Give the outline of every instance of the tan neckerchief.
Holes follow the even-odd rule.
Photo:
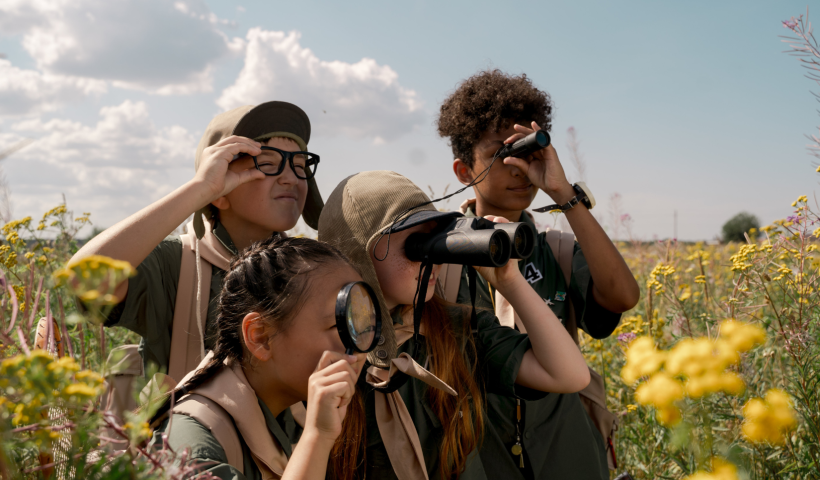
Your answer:
[[[387,394],[375,391],[375,409],[377,423],[381,437],[395,473],[399,480],[427,480],[428,476],[418,433],[407,408],[398,390]],[[376,388],[386,386],[393,375],[399,371],[419,380],[431,387],[440,389],[452,395],[457,395],[456,391],[416,362],[409,354],[403,353],[391,361],[389,371],[371,365],[367,372],[367,382]],[[394,324],[398,347],[414,335],[412,322],[406,322],[402,325]],[[424,333],[423,324],[420,329],[420,334]]]
[[[288,461],[285,451],[268,430],[266,421],[255,392],[248,382],[241,366],[226,362],[225,367],[203,384],[189,393],[200,395],[209,399],[221,406],[233,419],[237,429],[250,450],[252,459],[260,470],[263,480],[279,479],[283,474]],[[210,351],[196,369],[205,367],[214,355]],[[191,371],[179,384],[185,384],[196,371]]]
[[[212,265],[225,271],[229,271],[232,254],[215,236],[210,222],[205,222],[206,230],[203,238],[197,241],[194,232],[193,221],[187,225],[187,233],[180,236],[182,243],[182,258],[172,328],[171,348],[169,362],[169,376],[175,380],[183,377],[197,366],[205,355],[204,345],[205,323],[207,316],[212,270]]]

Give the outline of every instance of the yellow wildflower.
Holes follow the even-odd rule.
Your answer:
[[[621,376],[625,383],[630,384],[634,384],[640,377],[650,375],[660,370],[665,360],[665,353],[655,349],[654,341],[649,336],[644,336],[634,340],[630,345],[626,353],[626,363],[621,372]]]
[[[78,395],[77,396],[95,397],[98,393],[96,388],[90,386],[84,383],[75,383],[66,387],[64,390],[65,395],[70,396]]]
[[[656,407],[663,407],[668,406],[684,397],[684,389],[681,383],[662,371],[661,372],[654,375],[646,382],[640,385],[635,393],[635,397],[638,402],[644,405],[652,405]]]
[[[766,339],[765,330],[756,325],[749,324],[738,322],[733,319],[729,319],[721,323],[720,334],[720,338],[730,344],[732,348],[740,352],[745,352],[750,350],[756,346],[764,343]]]
[[[684,480],[738,480],[737,467],[733,464],[727,462],[719,458],[713,458],[712,463],[712,471],[711,473],[700,471],[690,476],[685,477]]]
[[[772,389],[767,392],[765,399],[754,398],[748,401],[743,408],[743,415],[745,419],[742,428],[743,435],[751,442],[760,443],[783,444],[785,440],[785,434],[796,426],[797,420],[789,396],[780,389]]]

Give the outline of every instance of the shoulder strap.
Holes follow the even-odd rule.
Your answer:
[[[211,400],[203,396],[195,394],[189,394],[180,401],[174,408],[173,413],[183,414],[191,417],[210,430],[212,434],[220,444],[225,452],[229,464],[244,474],[244,457],[240,441],[235,424],[227,411]]]
[[[572,262],[574,251],[575,238],[572,233],[555,230],[545,231],[547,242],[563,273],[568,290],[570,284],[572,272]],[[576,318],[572,301],[567,304],[567,318],[564,323],[570,335],[577,344],[579,343]]]
[[[204,351],[204,334],[209,296],[212,271],[211,264],[201,257],[199,261],[199,279],[197,279],[197,258],[194,231],[189,228],[189,233],[180,236],[182,243],[182,256],[172,328],[171,347],[169,362],[169,376],[175,380],[181,379],[199,364]],[[200,312],[201,324],[197,324],[197,308]],[[200,302],[196,301],[199,292]]]

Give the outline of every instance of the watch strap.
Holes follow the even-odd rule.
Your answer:
[[[572,186],[576,193],[568,202],[562,205],[560,204],[553,204],[543,207],[533,209],[534,212],[543,213],[558,210],[565,212],[573,208],[580,203],[584,203],[586,205],[587,196],[581,188],[576,184]]]

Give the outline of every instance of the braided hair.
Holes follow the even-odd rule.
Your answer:
[[[213,358],[184,384],[178,387],[174,397],[178,398],[204,383],[224,366],[226,360],[233,362],[243,362],[245,348],[242,331],[242,323],[247,313],[256,312],[268,323],[274,336],[287,330],[307,299],[306,291],[309,278],[317,265],[339,262],[350,263],[340,251],[326,243],[302,237],[282,238],[276,233],[267,239],[253,244],[231,260],[230,269],[225,277],[219,300]]]
[[[245,348],[241,324],[248,313],[257,312],[270,327],[273,336],[286,331],[308,298],[308,279],[318,271],[317,266],[341,263],[357,270],[344,254],[330,244],[303,237],[282,238],[275,233],[267,239],[253,244],[233,259],[225,278],[219,300],[213,358],[186,382],[175,389],[153,418],[158,420],[169,409],[172,397],[178,399],[205,383],[223,368],[226,362],[244,362]],[[357,465],[364,461],[364,454],[361,447],[364,443],[366,422],[363,398],[359,392],[348,407],[341,434],[334,445],[329,462],[329,469],[335,479],[354,480]]]

